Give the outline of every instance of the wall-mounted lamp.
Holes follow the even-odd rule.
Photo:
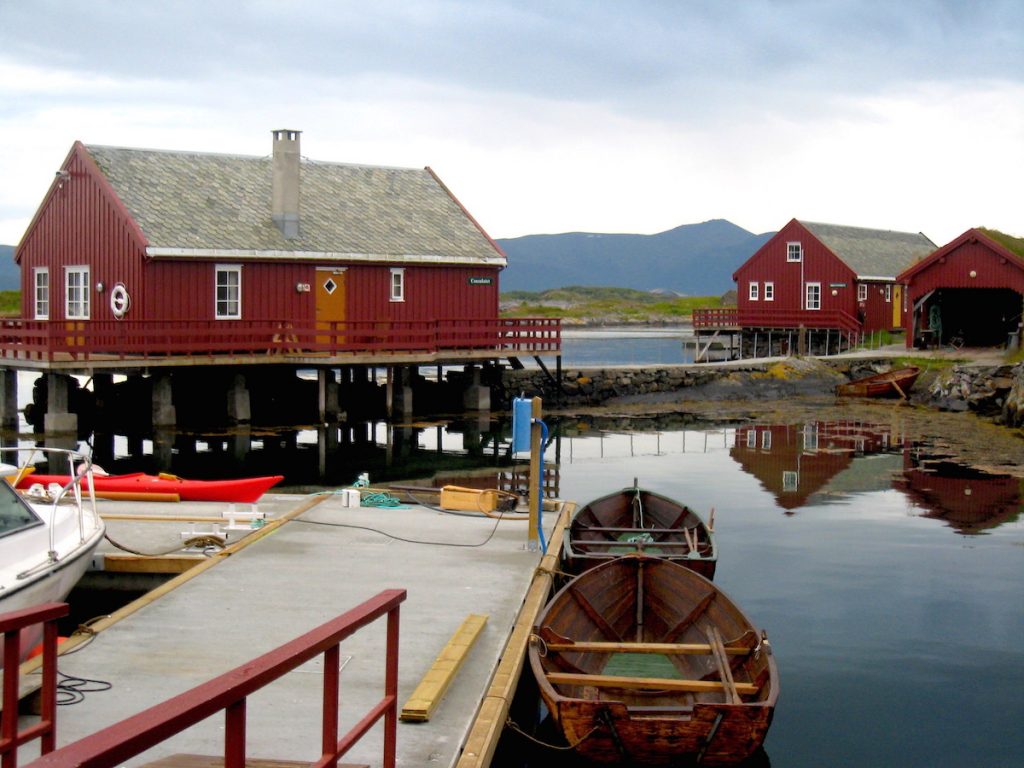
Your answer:
[[[969,272],[969,276],[972,278],[976,278],[977,274],[976,270],[972,270]]]
[[[68,170],[64,169],[56,171],[55,175],[60,181],[64,182],[70,180],[71,174]]]
[[[838,290],[836,289],[832,289],[831,291],[831,295],[833,296],[837,296],[838,294]]]
[[[296,292],[300,293],[309,292],[311,291],[311,285],[308,283],[300,283],[302,282],[296,284]]]
[[[97,282],[95,288],[98,293],[102,293],[103,292],[105,287],[103,283],[104,282]]]

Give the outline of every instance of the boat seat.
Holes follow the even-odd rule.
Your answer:
[[[652,690],[669,692],[698,693],[721,691],[725,690],[725,685],[722,681],[705,680],[649,678],[552,672],[546,674],[547,680],[553,685],[563,685],[586,686],[597,688],[616,688],[643,691]],[[750,695],[756,694],[759,689],[754,683],[733,683],[738,693]]]

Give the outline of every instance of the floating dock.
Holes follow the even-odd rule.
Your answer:
[[[257,507],[192,502],[179,504],[101,502],[111,539],[144,553],[168,549],[189,533],[202,536],[210,521],[233,516],[228,548],[165,558],[167,571],[181,570],[192,556],[201,562],[129,606],[92,623],[99,632],[83,643],[77,635],[58,663],[62,674],[112,684],[108,691],[87,692],[82,702],[58,708],[58,747],[77,740],[183,692],[283,644],[389,588],[408,590],[400,614],[398,707],[404,706],[470,616],[481,617],[471,646],[464,649],[455,675],[440,687],[442,699],[427,703],[429,720],[398,722],[397,765],[478,766],[489,765],[519,672],[528,631],[550,583],[550,570],[557,558],[528,548],[527,522],[403,503],[397,507],[351,507],[351,494],[305,495],[267,494]],[[314,761],[320,755],[322,655],[262,690],[248,701],[247,753],[252,759]],[[345,732],[379,700],[384,689],[385,623],[379,620],[341,642],[340,727]],[[216,715],[125,764],[138,766],[175,754],[223,755],[224,715]],[[342,763],[381,764],[382,727],[379,723],[342,759]],[[545,536],[556,553],[571,503],[544,512]],[[97,562],[126,564],[106,542]],[[38,754],[29,751],[18,760],[22,765]]]

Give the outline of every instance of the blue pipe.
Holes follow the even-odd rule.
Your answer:
[[[543,503],[544,455],[545,447],[548,437],[548,428],[545,422],[539,419],[532,419],[532,423],[538,423],[541,427],[542,432],[541,436],[540,465],[538,476],[538,530],[540,545],[540,551],[546,554],[546,543],[544,535],[542,518],[543,516]]]

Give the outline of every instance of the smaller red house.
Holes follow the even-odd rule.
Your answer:
[[[907,345],[963,345],[977,347],[986,346],[1019,345],[1022,314],[1024,307],[1024,240],[993,230],[974,227],[906,269],[897,278],[905,284],[910,310],[906,317]]]
[[[796,329],[836,331],[852,337],[869,331],[902,329],[906,308],[898,273],[935,249],[935,244],[922,234],[809,222],[792,219],[732,275],[737,284],[738,323],[743,330],[775,332]]]

